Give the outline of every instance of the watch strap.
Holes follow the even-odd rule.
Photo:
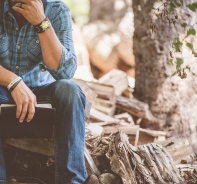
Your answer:
[[[40,24],[36,25],[34,25],[34,27],[38,34],[39,33],[43,33],[44,32],[51,27],[51,24],[49,19],[48,18],[47,16]],[[42,26],[44,22],[48,23],[45,25],[48,25],[44,27]]]

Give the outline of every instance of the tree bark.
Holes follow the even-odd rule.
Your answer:
[[[168,136],[176,134],[182,134],[186,135],[197,152],[197,145],[195,145],[196,138],[197,116],[196,110],[197,108],[197,99],[196,95],[197,89],[196,76],[189,75],[187,79],[182,80],[177,76],[171,77],[172,73],[176,70],[176,67],[169,64],[169,53],[172,48],[172,43],[177,34],[182,35],[185,33],[178,25],[175,30],[167,22],[160,19],[157,20],[156,25],[158,29],[157,34],[151,37],[149,25],[152,20],[151,13],[153,11],[153,7],[157,1],[153,0],[149,1],[135,0],[133,2],[135,33],[134,34],[133,46],[136,63],[136,81],[135,96],[141,101],[148,103],[152,112],[162,123],[163,129],[168,130]],[[197,18],[196,14],[192,14],[192,12],[186,8],[181,7],[177,12],[178,14],[178,23],[187,22],[188,25],[191,25],[193,21]],[[182,57],[185,57],[185,61],[192,61],[191,53],[187,53]],[[189,0],[183,1],[186,5],[192,2]],[[191,64],[193,71],[196,71],[196,66]]]

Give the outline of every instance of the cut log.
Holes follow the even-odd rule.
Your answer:
[[[131,31],[134,29],[132,23],[133,15],[132,11],[128,11],[124,18],[121,21],[119,26],[117,26],[111,21],[103,21],[101,20],[87,25],[83,27],[83,32],[87,47],[89,51],[91,63],[96,67],[104,74],[108,72],[113,69],[120,69],[126,72],[131,69],[134,69],[135,65],[134,57],[132,47],[132,35]],[[134,77],[133,73],[131,76]]]
[[[107,99],[111,101],[111,102],[115,102],[116,100],[115,92],[113,86],[100,84],[99,83],[87,82],[86,84],[95,92],[96,92],[99,98]]]
[[[131,125],[135,125],[134,121],[131,115],[127,113],[121,113],[123,114],[118,114],[113,117],[117,119],[123,120]]]
[[[116,32],[117,28],[112,21],[98,21],[87,25],[83,27],[83,32],[85,40],[90,56],[91,63],[104,73],[106,73],[115,68],[117,68],[117,65],[119,61],[119,57],[116,50],[115,51],[115,46],[119,43],[121,39],[119,34]]]
[[[86,97],[86,100],[90,102],[91,103],[94,101],[97,96],[97,93],[89,87],[86,83],[86,81],[77,79],[71,79],[80,86]]]
[[[122,179],[123,183],[131,184],[144,183],[154,184],[157,183],[163,184],[170,183],[178,183],[182,184],[185,183],[184,178],[182,178],[178,170],[173,162],[172,158],[163,147],[157,144],[153,143],[142,146],[135,147],[128,143],[128,138],[125,134],[121,132],[117,132],[117,133],[113,135],[110,141],[109,146],[109,151],[107,152],[107,156],[110,160],[111,167],[114,173],[118,174]]]
[[[103,132],[104,134],[108,134],[115,133],[119,130],[123,132],[128,135],[136,135],[137,132],[139,132],[140,128],[138,125],[126,125],[128,126],[124,125],[116,125],[114,126],[103,126]]]
[[[90,113],[91,118],[95,119],[99,121],[105,122],[113,124],[116,123],[116,124],[120,122],[120,120],[113,118],[101,112],[100,112],[93,108],[91,108]]]
[[[188,139],[181,137],[172,137],[166,140],[167,141],[159,142],[159,144],[166,148],[166,149],[172,157],[174,161],[176,164],[180,164],[182,162],[190,163],[197,159],[194,151],[190,144],[189,143]]]
[[[116,133],[117,131],[121,131],[125,133],[129,136],[129,142],[134,145],[137,146],[137,145],[139,141],[139,126],[137,125],[117,125],[113,126],[103,126],[103,134],[108,134],[108,135],[112,133]]]
[[[129,87],[127,88],[123,91],[122,96],[129,98],[134,98],[133,95],[134,90],[131,88]]]
[[[114,115],[116,108],[116,107],[115,103],[112,103],[111,101],[98,98],[96,98],[93,103],[92,106],[93,108],[107,115],[112,116]]]
[[[73,41],[76,55],[77,59],[77,69],[75,73],[74,78],[79,78],[85,80],[92,81],[94,79],[92,74],[91,72],[89,56],[88,50],[85,43],[82,33],[80,29],[77,25],[73,23]]]
[[[126,73],[122,71],[117,69],[113,69],[98,80],[98,83],[109,85],[114,87],[115,93],[117,95],[121,95],[124,90],[128,88],[128,80],[127,75]]]
[[[96,166],[87,148],[85,148],[85,157],[88,163],[93,174],[97,175],[98,177],[100,174],[100,172]]]
[[[95,92],[98,96],[98,98],[106,99],[112,101],[110,102],[115,102],[116,100],[115,92],[113,86],[108,85],[100,84],[96,82],[88,82],[83,80],[77,79],[72,79],[81,86],[84,85],[86,85]]]
[[[149,130],[140,128],[139,131],[139,137],[137,145],[142,145],[154,142],[157,138],[158,140],[158,137],[164,137],[166,136],[166,132],[160,131]]]
[[[86,97],[85,113],[86,118],[90,118],[90,111],[92,104],[97,96],[97,94],[89,87],[88,86],[84,81],[83,83],[83,80],[72,79],[81,87],[81,88],[84,93]]]
[[[157,130],[161,127],[159,127],[159,123],[158,121],[152,114],[149,110],[149,108],[148,104],[138,101],[138,100],[125,97],[121,96],[116,96],[116,103],[117,107],[131,114],[132,115],[142,119],[146,120],[146,122],[142,127],[142,124],[141,127],[146,128],[152,127],[150,128]]]
[[[164,137],[168,134],[166,132],[162,131],[157,131],[145,129],[140,128],[140,132],[144,132],[150,135],[155,137],[164,136]]]
[[[181,173],[182,177],[186,179],[184,180],[186,180],[188,184],[191,183],[197,183],[197,174],[196,176],[197,172],[197,164],[180,164],[176,165],[176,166]]]

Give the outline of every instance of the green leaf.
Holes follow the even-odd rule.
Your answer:
[[[187,25],[186,23],[182,23],[181,26],[185,28]]]
[[[180,48],[182,47],[183,43],[181,42],[180,41],[178,37],[176,38],[175,39],[175,40],[173,44],[175,48],[176,52],[181,52]]]
[[[176,65],[177,69],[181,69],[180,68],[183,63],[183,59],[179,58],[176,58],[177,62]]]
[[[171,76],[171,77],[176,75],[177,73],[177,71],[175,71]]]
[[[170,8],[169,7],[169,12],[173,12],[176,7],[176,6],[172,1],[169,6]]]
[[[191,43],[187,43],[186,45],[189,49],[193,50],[193,44]]]
[[[190,10],[195,12],[197,8],[197,3],[192,3],[194,4],[188,4],[187,6]]]
[[[170,7],[169,11],[171,12],[174,11],[175,8],[180,6],[183,5],[183,0],[179,0],[180,2],[180,3],[176,0],[171,0],[171,2],[169,6]]]
[[[194,29],[189,29],[187,32],[187,36],[191,35],[195,35],[196,34],[196,30]]]

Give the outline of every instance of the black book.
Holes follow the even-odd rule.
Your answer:
[[[35,113],[33,119],[29,122],[26,121],[26,117],[23,122],[24,123],[20,123],[18,118],[16,118],[16,105],[14,104],[1,104],[0,107],[0,138],[52,138],[55,121],[55,115],[56,109],[52,108],[51,104],[38,104],[35,108]]]

